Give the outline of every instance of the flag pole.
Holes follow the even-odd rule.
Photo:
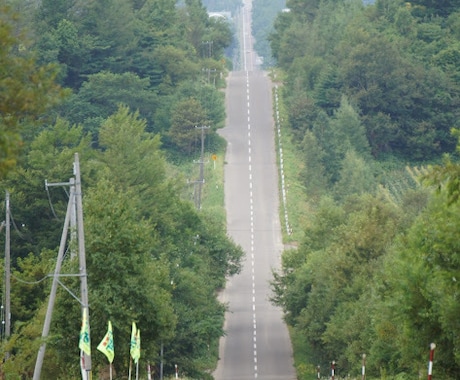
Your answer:
[[[131,380],[132,364],[132,357],[130,356],[129,372],[128,379]]]
[[[148,380],[152,380],[151,373],[151,366],[149,361],[147,367],[148,376]]]

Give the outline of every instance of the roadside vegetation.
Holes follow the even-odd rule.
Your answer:
[[[289,11],[279,14],[270,38],[272,50],[278,64],[273,76],[278,88],[288,212],[294,234],[285,234],[286,248],[280,270],[274,272],[272,282],[273,302],[283,308],[286,322],[290,328],[298,377],[302,380],[316,377],[318,365],[323,378],[331,375],[331,361],[336,362],[336,377],[361,378],[362,355],[366,353],[366,379],[409,379],[426,376],[430,343],[436,343],[434,371],[437,378],[455,380],[460,358],[459,291],[460,253],[457,241],[460,228],[459,189],[460,167],[458,163],[459,141],[460,62],[457,58],[460,53],[460,9],[455,1],[434,4],[428,1],[379,0],[367,5],[360,1],[305,1],[287,0]]]
[[[67,188],[45,188],[45,183],[67,182],[72,174],[74,152],[80,153],[90,313],[93,378],[108,375],[108,361],[96,348],[106,332],[107,322],[112,322],[115,349],[114,378],[127,378],[131,325],[134,320],[142,333],[140,378],[146,378],[146,363],[151,362],[158,377],[162,346],[165,377],[173,375],[176,363],[183,377],[209,379],[218,357],[218,340],[222,336],[225,307],[216,297],[228,277],[239,272],[242,250],[227,238],[223,210],[222,170],[224,145],[216,131],[223,126],[225,118],[223,87],[229,64],[223,52],[233,44],[231,25],[225,20],[210,18],[200,0],[172,1],[109,0],[92,2],[61,0],[26,1],[14,0],[0,2],[0,184],[10,195],[12,226],[11,336],[1,342],[1,357],[6,359],[1,367],[1,378],[31,378],[37,356],[51,282],[48,274],[54,270],[68,199]],[[78,339],[81,323],[81,306],[69,293],[79,294],[79,280],[75,277],[61,277],[61,281],[69,291],[59,286],[41,378],[69,380],[80,376]],[[205,138],[205,180],[202,210],[195,209],[193,187],[186,182],[199,180],[199,168],[193,161],[201,158],[201,135],[195,126],[209,126]],[[78,273],[78,262],[67,254],[61,273]],[[210,154],[217,154],[216,170]],[[220,208],[210,205],[219,202]]]

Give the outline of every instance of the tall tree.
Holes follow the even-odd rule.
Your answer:
[[[20,153],[23,142],[21,136],[26,125],[31,129],[38,117],[42,116],[45,110],[51,105],[59,100],[63,93],[55,81],[58,70],[54,65],[38,66],[33,58],[33,52],[28,49],[28,43],[24,35],[17,35],[15,30],[17,17],[4,3],[0,8],[0,61],[0,177],[4,177],[7,172],[15,166],[18,154]]]
[[[138,110],[140,115],[147,120],[150,132],[154,130],[154,116],[158,103],[158,96],[151,90],[149,78],[140,79],[136,74],[126,72],[121,74],[116,74],[109,72],[100,72],[89,76],[77,93],[70,96],[60,109],[62,115],[75,124],[81,124],[84,128],[85,132],[91,133],[96,147],[97,145],[99,128],[104,120],[116,112],[120,105],[124,105],[130,107],[134,110]]]
[[[193,152],[199,152],[200,142],[200,131],[196,127],[206,127],[208,123],[205,113],[199,102],[195,99],[189,98],[177,104],[172,116],[170,134],[171,139],[173,142],[182,153],[189,155]]]

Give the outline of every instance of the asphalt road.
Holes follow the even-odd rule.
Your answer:
[[[287,380],[295,379],[291,346],[287,328],[282,320],[282,312],[268,301],[271,294],[269,282],[272,277],[272,269],[279,266],[282,249],[279,214],[278,175],[275,148],[275,134],[272,107],[272,86],[266,72],[258,70],[254,62],[251,44],[247,41],[244,51],[248,54],[243,70],[231,73],[227,84],[226,97],[227,121],[226,126],[221,132],[228,144],[225,162],[225,201],[228,233],[237,244],[241,245],[246,253],[243,270],[240,274],[230,279],[221,299],[228,304],[225,326],[226,336],[220,341],[220,359],[216,370],[213,375],[216,380],[238,380],[242,379]],[[250,11],[250,0],[245,0],[246,11]],[[249,28],[248,23],[243,31]]]

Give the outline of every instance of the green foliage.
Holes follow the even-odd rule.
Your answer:
[[[420,11],[427,15],[438,15],[444,17],[457,10],[458,10],[458,3],[454,0],[443,0],[439,1],[429,0],[416,0],[412,2],[414,6],[419,7]]]
[[[141,79],[136,75],[131,73],[115,74],[107,72],[100,72],[100,73],[89,76],[88,80],[84,82],[78,93],[70,97],[66,103],[62,106],[62,115],[74,123],[81,123],[84,127],[84,131],[92,134],[96,145],[98,132],[101,122],[107,118],[115,112],[120,104],[130,107],[131,109],[138,110],[141,116],[148,120],[153,129],[153,120],[154,112],[158,102],[155,94],[151,92],[149,88],[150,84],[148,79]]]
[[[2,4],[0,20],[0,72],[2,107],[0,176],[10,175],[1,184],[10,191],[15,222],[11,242],[14,247],[13,316],[12,336],[2,347],[2,353],[9,352],[10,357],[1,369],[6,377],[31,377],[39,344],[50,281],[42,281],[53,269],[68,198],[65,188],[43,187],[45,179],[50,183],[67,181],[73,174],[71,165],[75,151],[80,154],[84,194],[86,244],[94,373],[105,368],[107,360],[94,349],[105,332],[108,318],[113,322],[116,352],[115,369],[119,374],[126,370],[129,357],[121,353],[129,338],[131,321],[136,321],[142,332],[144,356],[154,361],[164,343],[166,365],[182,360],[183,370],[198,378],[207,377],[217,358],[218,339],[223,335],[224,306],[217,300],[216,291],[225,285],[226,278],[240,271],[242,250],[227,238],[222,221],[211,213],[199,216],[190,203],[182,199],[183,184],[170,164],[165,161],[163,148],[168,147],[169,127],[180,122],[172,112],[181,109],[178,115],[199,111],[198,124],[212,124],[211,142],[217,146],[215,132],[225,119],[222,76],[225,72],[224,50],[232,41],[230,24],[209,18],[200,1],[187,1],[184,7],[176,6],[176,1],[112,0],[93,2],[45,0],[35,5],[19,0],[13,6],[25,17],[18,23],[17,16]],[[46,378],[74,379],[79,373],[77,339],[80,323],[80,306],[64,288],[59,288],[42,374]],[[79,293],[78,278],[62,277],[62,283],[75,294]],[[69,88],[72,94],[63,105],[49,109],[65,93],[54,81]],[[73,273],[79,271],[76,261],[66,257],[62,272]],[[202,40],[213,40],[211,55],[203,55]],[[30,42],[20,32],[27,25]],[[190,99],[196,99],[196,107],[185,107]],[[207,78],[203,76],[203,68],[210,69]],[[162,147],[159,132],[167,143]],[[19,165],[11,171],[17,160]]]
[[[449,205],[457,203],[460,197],[460,164],[453,162],[451,156],[445,156],[443,166],[434,166],[427,175],[424,176],[424,180],[431,185],[436,185],[439,191],[445,188],[447,195]],[[456,129],[452,129],[452,135],[458,138],[457,151],[460,152],[460,131]]]
[[[164,260],[155,260],[152,256],[152,252],[159,243],[151,232],[151,227],[147,220],[140,221],[139,211],[136,207],[137,195],[128,191],[120,192],[107,180],[100,180],[85,199],[85,234],[87,255],[88,287],[90,291],[90,313],[93,341],[95,347],[105,333],[108,319],[113,322],[116,356],[120,358],[115,363],[116,370],[120,372],[125,368],[127,363],[122,348],[129,339],[131,321],[136,321],[142,332],[143,351],[146,356],[155,356],[161,342],[173,336],[175,321],[171,300],[168,263]],[[63,373],[75,371],[75,350],[67,347],[79,326],[80,307],[70,295],[62,293],[58,300],[53,317],[55,321],[53,332],[63,338],[53,344],[59,353],[58,360],[69,364],[60,366]],[[78,295],[79,281],[68,280],[64,283]],[[107,361],[102,355],[94,354],[95,369]],[[74,262],[68,263],[67,267],[73,274],[76,270],[78,263]]]
[[[39,66],[35,61],[32,53],[28,48],[28,39],[23,35],[18,35],[15,31],[17,24],[17,17],[7,5],[1,3],[0,8],[1,15],[0,20],[0,139],[0,177],[5,177],[6,173],[14,167],[23,144],[22,135],[26,130],[32,128],[37,120],[49,106],[57,102],[64,93],[54,82],[57,72],[55,65],[49,65]]]
[[[448,362],[458,362],[457,350],[458,340],[450,332],[458,330],[457,322],[450,318],[451,313],[458,313],[457,306],[451,303],[453,289],[458,288],[456,281],[459,269],[457,263],[457,244],[452,240],[454,232],[458,227],[457,204],[447,207],[443,197],[438,197],[433,199],[429,208],[418,218],[409,231],[408,238],[403,240],[395,254],[388,256],[386,268],[388,272],[385,277],[386,286],[382,288],[382,292],[393,294],[394,300],[385,297],[383,306],[399,321],[398,338],[395,342],[397,348],[401,354],[400,362],[407,367],[412,360],[417,362],[428,342],[435,342],[445,348],[439,351],[437,361],[440,366],[439,370],[447,377],[454,376],[452,367]],[[411,346],[406,345],[410,340]]]
[[[359,377],[362,353],[367,353],[366,375],[370,378],[414,378],[425,371],[429,342],[437,343],[435,364],[438,377],[454,380],[458,357],[457,320],[458,264],[457,256],[459,173],[456,155],[453,151],[459,133],[449,134],[451,128],[458,129],[458,66],[456,62],[458,34],[458,5],[451,2],[379,0],[363,7],[362,2],[312,1],[288,1],[291,12],[279,15],[270,39],[273,52],[286,77],[282,94],[289,113],[288,127],[293,140],[289,147],[296,150],[286,157],[302,157],[303,170],[298,178],[288,178],[307,190],[303,200],[310,212],[304,224],[304,237],[298,248],[284,251],[281,270],[272,275],[273,302],[283,308],[293,339],[298,377],[302,379],[314,378],[313,365],[329,369],[331,357],[336,360],[338,373]],[[442,165],[431,166],[428,173],[423,168],[427,160],[439,163],[442,153],[447,153]],[[287,200],[300,208],[299,198]],[[421,187],[422,176],[430,187]]]
[[[334,186],[334,191],[337,197],[342,200],[349,196],[358,195],[369,193],[375,193],[376,182],[375,181],[373,172],[371,167],[367,164],[365,160],[358,155],[354,150],[351,150],[346,153],[342,163],[342,167],[340,173],[340,178]]]
[[[197,377],[204,376],[216,361],[218,340],[223,334],[224,306],[216,299],[216,291],[224,285],[226,277],[239,272],[242,250],[226,238],[224,226],[210,215],[200,217],[189,203],[180,198],[180,188],[175,179],[168,176],[159,138],[146,131],[147,122],[121,105],[116,113],[104,121],[99,132],[100,151],[91,150],[89,140],[83,133],[81,127],[71,127],[62,118],[40,134],[33,142],[22,170],[11,179],[12,197],[21,196],[29,202],[29,209],[34,213],[33,224],[27,226],[31,235],[37,240],[34,254],[18,260],[17,277],[30,282],[40,280],[54,270],[55,250],[45,250],[46,246],[56,247],[63,219],[54,221],[52,233],[48,219],[52,218],[44,190],[32,200],[28,194],[39,178],[61,179],[72,175],[70,164],[75,151],[82,151],[82,176],[84,180],[85,235],[93,351],[105,332],[108,319],[113,322],[116,352],[115,369],[120,374],[128,367],[128,357],[122,354],[122,348],[129,339],[131,322],[135,320],[142,332],[144,358],[156,358],[163,343],[165,348],[165,363],[181,363],[183,370]],[[14,353],[5,369],[9,375],[29,373],[33,370],[46,303],[49,282],[34,284],[17,282],[15,286],[15,318],[12,337],[4,348]],[[58,293],[42,376],[72,378],[79,372],[77,345],[69,345],[79,333],[81,306],[61,287]],[[79,281],[74,277],[64,277],[61,282],[75,294],[79,294]],[[101,370],[106,366],[105,356],[93,354],[93,372]],[[61,273],[74,273],[79,270],[76,260],[66,259]],[[57,202],[53,195],[54,210],[60,217],[67,200],[64,192]],[[40,208],[49,214],[39,213]]]
[[[290,326],[296,351],[298,377],[307,379],[313,375],[312,365],[328,368],[331,358],[336,359],[338,372],[359,376],[362,352],[367,354],[367,375],[371,378],[412,378],[425,370],[429,343],[436,342],[436,367],[438,375],[446,379],[455,379],[458,341],[452,331],[459,330],[456,316],[459,312],[455,294],[458,290],[458,202],[457,198],[458,170],[455,156],[447,157],[442,166],[433,166],[429,172],[419,167],[404,167],[396,160],[378,163],[370,158],[359,115],[345,99],[331,117],[324,112],[312,113],[315,117],[311,129],[307,125],[303,144],[291,145],[301,149],[306,160],[304,174],[298,179],[304,181],[311,213],[305,225],[304,238],[298,248],[283,252],[281,271],[273,272],[272,289],[272,302],[283,308],[285,319]],[[333,167],[340,168],[338,179],[333,188],[321,181]],[[421,186],[421,178],[438,188],[437,193]],[[325,162],[326,142],[329,143],[331,162]],[[356,146],[361,146],[361,154],[355,153]],[[316,183],[317,192],[308,191]]]
[[[73,161],[75,151],[79,151],[83,159],[88,159],[93,155],[90,151],[90,140],[84,136],[81,127],[71,126],[64,119],[58,119],[55,123],[42,130],[30,145],[27,155],[22,158],[20,167],[8,176],[8,180],[2,183],[11,192],[11,206],[16,222],[16,227],[11,235],[11,244],[14,249],[16,257],[25,258],[30,252],[38,256],[43,249],[55,249],[58,245],[67,204],[67,194],[60,188],[45,188],[45,181],[52,183],[67,181],[73,174],[72,169],[67,163]]]
[[[189,98],[177,104],[172,113],[173,114],[171,122],[170,137],[173,142],[179,151],[189,155],[196,150],[196,147],[200,146],[201,127],[208,127],[208,120],[206,120],[206,114],[200,103],[195,98]]]
[[[282,0],[270,1],[269,3],[259,0],[255,0],[252,5],[252,35],[254,36],[255,42],[254,46],[259,56],[263,57],[263,66],[268,67],[273,66],[274,63],[272,59],[272,55],[268,39],[268,37],[273,30],[273,23],[278,13],[285,7],[286,1]]]
[[[73,89],[74,94],[58,112],[75,124],[80,124],[93,135],[97,145],[98,130],[101,122],[114,112],[120,103],[139,111],[142,117],[147,119],[149,131],[166,133],[170,126],[166,120],[171,119],[171,102],[175,103],[185,82],[197,82],[205,68],[213,72],[213,84],[220,87],[219,78],[224,70],[224,51],[232,42],[231,28],[227,22],[209,18],[200,1],[190,1],[183,7],[176,7],[172,0],[134,2],[126,0],[108,0],[103,2],[74,5],[73,2],[60,2],[56,14],[51,14],[49,2],[42,2],[37,10],[35,29],[37,34],[36,41],[37,54],[42,62],[59,64],[61,83]],[[208,108],[210,114],[214,108],[220,111],[223,107],[223,97],[215,96]],[[204,41],[212,41],[211,54],[202,54]],[[220,114],[217,121],[223,120]]]
[[[281,14],[275,23],[275,31],[271,36],[272,49],[279,64],[287,73],[287,92],[294,108],[299,99],[311,98],[330,118],[340,106],[340,98],[345,94],[348,100],[359,112],[358,118],[365,129],[365,134],[374,157],[380,158],[388,152],[410,160],[433,159],[441,153],[452,151],[454,147],[448,133],[451,127],[457,125],[458,95],[458,72],[454,57],[456,53],[455,24],[449,10],[442,17],[449,17],[450,23],[439,17],[424,18],[415,11],[422,6],[398,1],[377,1],[375,5],[363,7],[361,1],[342,3],[331,1],[318,2],[314,1],[300,2],[293,1],[288,4],[292,12]]]
[[[328,183],[324,163],[324,152],[317,142],[315,135],[311,132],[307,132],[302,143],[302,151],[304,152],[305,166],[301,177],[305,179],[305,189],[310,199],[319,199],[321,196]]]

